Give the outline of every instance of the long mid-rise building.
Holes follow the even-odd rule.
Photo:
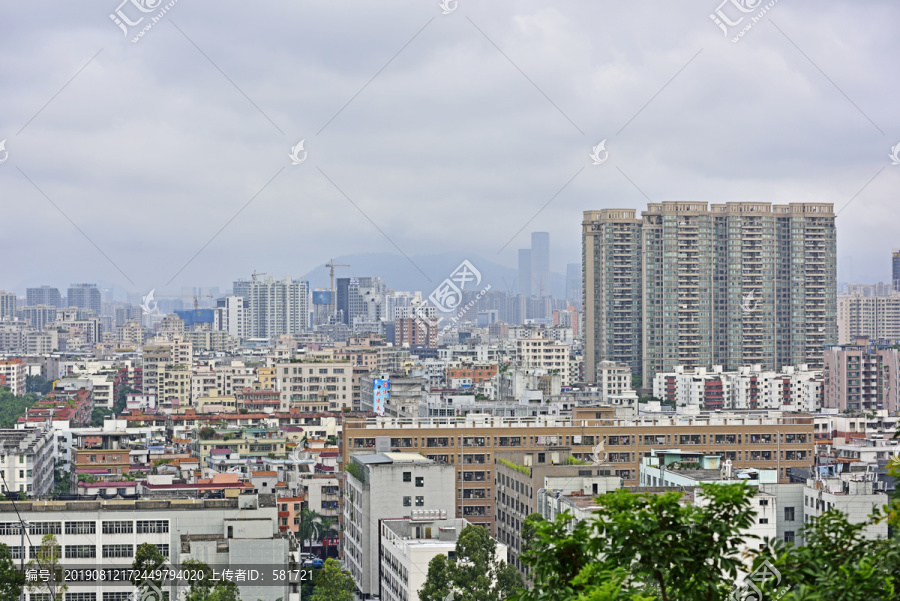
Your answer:
[[[458,489],[456,515],[472,522],[493,526],[496,514],[494,502],[497,452],[521,452],[530,456],[527,461],[536,466],[558,462],[562,450],[570,449],[575,458],[616,465],[612,475],[622,478],[626,486],[636,486],[640,459],[653,449],[681,447],[730,459],[736,467],[777,468],[782,481],[787,481],[786,468],[808,468],[813,452],[813,418],[808,415],[769,417],[744,413],[710,413],[690,417],[647,414],[635,419],[615,419],[613,409],[606,407],[582,407],[574,409],[572,418],[545,416],[526,418],[500,418],[487,415],[469,415],[464,418],[375,418],[367,420],[347,418],[343,426],[343,458],[359,452],[372,452],[382,444],[394,451],[419,453],[436,462],[455,466]]]
[[[732,202],[708,206],[706,202],[674,201],[649,204],[640,221],[627,208],[584,212],[583,229],[586,379],[591,383],[598,361],[611,360],[627,363],[648,382],[655,373],[681,365],[688,367],[722,365],[731,371],[742,365],[759,364],[770,370],[782,365],[807,364],[814,368],[822,365],[822,347],[836,342],[836,230],[832,203],[792,203],[786,206],[760,202]]]

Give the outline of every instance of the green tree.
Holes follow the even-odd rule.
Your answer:
[[[521,538],[521,548],[522,552],[526,552],[529,548],[531,541],[535,538],[537,524],[546,521],[540,513],[535,512],[528,515],[522,522],[520,538]]]
[[[453,592],[456,598],[472,601],[502,601],[524,586],[521,576],[514,567],[496,559],[496,542],[484,527],[471,525],[464,528],[457,539],[455,551],[455,561],[449,561],[442,555],[437,555],[430,561],[425,583],[419,593],[420,601],[444,601],[449,592]]]
[[[41,375],[26,375],[26,393],[34,393],[42,397],[47,394],[52,390],[52,382],[45,380]]]
[[[316,576],[315,587],[311,601],[353,601],[355,588],[354,580],[348,571],[342,570],[339,563],[333,559],[329,558],[324,563],[323,567]]]
[[[419,597],[420,601],[444,601],[451,591],[453,586],[452,569],[452,564],[444,554],[438,554],[429,563],[425,582],[422,589],[419,590]]]
[[[204,574],[203,578],[191,580],[184,601],[240,601],[239,590],[236,583],[227,580],[213,581],[214,573],[208,564],[197,560],[186,560],[181,562],[179,569],[194,572],[200,572]]]
[[[571,524],[571,515],[564,513],[555,520],[536,524],[536,536],[522,559],[531,569],[535,587],[515,597],[520,601],[597,601],[601,599],[658,599],[662,601],[710,601],[724,599],[732,589],[742,563],[739,554],[746,537],[741,535],[755,520],[751,500],[754,491],[742,483],[701,486],[704,504],[683,505],[677,492],[636,494],[622,489],[597,497],[599,509],[592,519]]]
[[[7,387],[0,387],[0,428],[9,428],[14,427],[19,417],[38,400],[37,395],[33,393],[28,393],[23,396],[13,395]]]
[[[330,531],[333,526],[333,520],[325,517],[308,507],[304,507],[301,511],[299,516],[300,522],[298,529],[297,536],[301,544],[301,549],[306,547],[306,541],[314,542],[322,539],[326,533]]]
[[[133,572],[131,576],[132,582],[138,589],[147,583],[151,583],[158,588],[162,588],[163,578],[151,576],[153,571],[166,569],[167,560],[155,545],[148,543],[141,543],[136,550],[134,559],[132,565]]]
[[[25,577],[24,573],[18,570],[12,558],[11,552],[8,546],[4,544],[0,544],[0,601],[17,601],[22,594],[23,589],[25,582]]]
[[[26,564],[26,568],[38,571],[49,576],[49,580],[45,582],[41,579],[28,582],[27,586],[29,593],[46,594],[50,595],[51,601],[62,601],[64,593],[69,589],[65,584],[63,570],[60,564],[62,559],[61,554],[61,548],[55,536],[51,534],[43,535],[42,540],[35,557]]]
[[[867,539],[864,532],[868,525],[885,518],[885,514],[880,510],[875,511],[868,521],[851,525],[843,513],[833,510],[810,520],[801,530],[805,546],[798,546],[772,541],[755,556],[753,568],[771,573],[770,565],[782,575],[753,581],[761,589],[764,599],[779,597],[780,601],[822,601],[836,599],[843,601],[896,601],[900,596],[897,579],[900,572],[900,547],[895,539]]]

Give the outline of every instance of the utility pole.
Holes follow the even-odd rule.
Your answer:
[[[350,267],[350,264],[334,264],[332,258],[325,266],[330,269],[330,316],[333,318],[336,312],[336,304],[334,283],[335,267]]]

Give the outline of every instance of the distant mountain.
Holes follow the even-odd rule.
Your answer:
[[[492,290],[506,291],[514,295],[518,292],[517,270],[477,256],[453,252],[441,254],[418,255],[407,258],[401,255],[386,253],[357,254],[334,257],[335,264],[349,264],[351,267],[335,267],[335,278],[350,277],[380,276],[390,288],[403,291],[421,291],[427,296],[466,259],[481,273],[482,281],[479,288],[491,283]],[[329,269],[321,265],[302,277],[309,281],[311,289],[330,287]],[[563,296],[566,278],[563,274],[551,273],[551,291],[554,296]]]

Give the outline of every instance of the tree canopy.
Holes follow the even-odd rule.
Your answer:
[[[330,558],[325,561],[323,566],[318,572],[315,579],[315,587],[311,601],[354,601],[355,583],[350,573],[341,569],[340,563]]]
[[[16,601],[21,596],[25,582],[25,577],[24,573],[18,570],[12,558],[11,552],[8,546],[4,544],[0,544],[0,601]]]
[[[524,585],[521,575],[514,567],[496,558],[496,542],[485,528],[475,525],[469,525],[462,530],[457,541],[452,562],[445,555],[437,555],[430,561],[425,583],[419,593],[420,601],[445,601],[450,593],[454,593],[454,598],[469,601],[503,601]]]

